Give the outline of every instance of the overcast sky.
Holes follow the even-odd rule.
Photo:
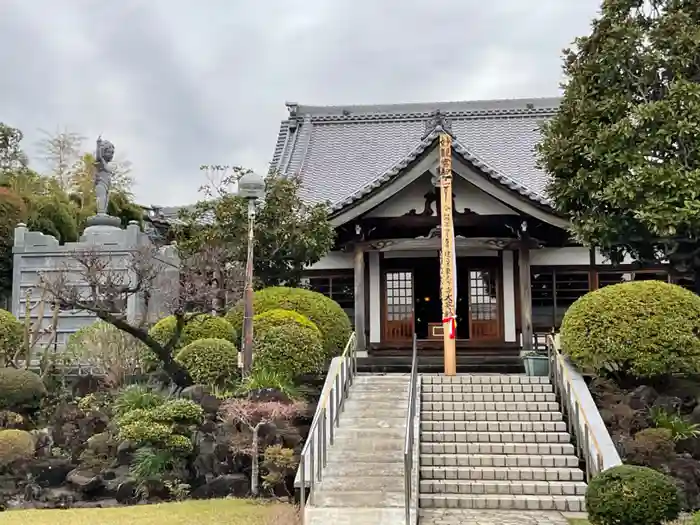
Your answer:
[[[126,157],[133,163],[137,198],[143,204],[176,205],[195,201],[203,178],[199,171],[200,164],[238,164],[264,171],[271,157],[280,121],[286,116],[285,100],[314,105],[437,101],[548,96],[558,95],[561,78],[561,52],[577,35],[586,34],[599,6],[599,0],[378,0],[129,0],[0,0],[0,121],[21,129],[26,134],[25,147],[32,154],[41,130],[69,129],[93,139],[101,133],[115,144],[118,157]]]

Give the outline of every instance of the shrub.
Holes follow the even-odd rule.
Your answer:
[[[589,519],[593,525],[657,525],[675,519],[680,511],[680,503],[677,488],[671,479],[659,472],[645,467],[623,465],[606,470],[591,480],[586,493],[586,505]]]
[[[193,443],[191,439],[185,436],[179,435],[174,434],[165,439],[164,444],[164,448],[169,451],[176,454],[188,454],[192,452],[194,448]]]
[[[115,415],[120,416],[137,409],[142,409],[147,410],[161,405],[165,403],[165,397],[158,392],[154,392],[145,386],[139,385],[133,385],[122,390],[116,398],[112,406],[112,409]]]
[[[82,328],[69,337],[66,347],[66,353],[75,361],[83,365],[90,366],[96,373],[105,375],[110,385],[115,386],[121,386],[129,376],[133,376],[142,371],[142,359],[148,347],[129,334],[104,321],[98,321],[90,325]]]
[[[577,365],[600,372],[612,369],[622,370],[637,377],[653,377],[676,373],[700,372],[700,301],[700,297],[676,285],[655,281],[637,281],[605,287],[583,296],[570,307],[564,318],[561,329],[561,337],[563,349]]]
[[[238,395],[248,396],[251,392],[258,392],[271,389],[279,391],[290,399],[301,398],[301,393],[294,383],[289,374],[258,367],[254,367],[250,374],[242,381],[237,390]]]
[[[625,457],[626,461],[632,464],[654,468],[662,466],[666,464],[675,457],[675,448],[672,433],[669,429],[663,428],[649,428],[641,431],[634,435],[634,439],[625,444]]]
[[[0,366],[8,366],[16,353],[20,348],[23,342],[24,330],[22,323],[12,314],[6,310],[0,309]]]
[[[8,430],[0,430],[0,466],[6,466],[17,460],[25,459],[29,459],[34,456],[35,448],[35,443],[32,435],[28,432],[21,430],[10,429]]]
[[[300,288],[272,287],[255,292],[254,299],[254,311],[259,314],[274,309],[283,309],[295,311],[305,316],[317,326],[322,335],[325,354],[326,359],[341,354],[352,330],[349,318],[337,302],[317,292]],[[227,314],[227,318],[237,331],[241,331],[243,320],[243,302],[237,305]]]
[[[39,376],[31,371],[11,368],[0,368],[0,409],[12,410],[20,413],[34,410],[38,408],[42,399],[47,395],[47,390],[43,382]]]
[[[676,442],[696,438],[700,436],[700,424],[690,422],[686,420],[678,413],[669,412],[659,407],[653,407],[650,412],[650,416],[653,422],[655,427],[669,430],[674,441]]]
[[[291,310],[278,308],[254,315],[254,333],[255,337],[262,336],[270,329],[282,325],[291,325],[297,327],[307,327],[316,330],[321,338],[321,334],[316,325],[305,316]]]
[[[156,422],[185,424],[187,425],[201,424],[204,416],[204,412],[201,406],[191,400],[185,399],[176,399],[167,402],[160,406],[151,410],[152,417]]]
[[[189,373],[195,383],[207,385],[216,385],[225,383],[237,374],[238,368],[238,352],[236,346],[228,340],[212,338],[208,338],[195,341],[186,346],[177,354],[176,359]]]
[[[139,445],[150,444],[160,444],[165,442],[172,434],[172,426],[161,423],[158,423],[148,419],[144,420],[139,420],[125,424],[119,428],[119,439],[123,441],[127,440],[135,442]]]
[[[295,377],[302,374],[318,372],[322,369],[325,361],[322,343],[319,331],[315,327],[300,325],[285,324],[275,327],[271,327],[255,340],[255,353],[253,366],[257,370],[267,370]]]
[[[187,321],[184,326],[179,339],[175,346],[175,350],[181,349],[195,341],[202,339],[223,339],[235,344],[237,339],[236,335],[236,331],[224,317],[218,317],[206,314],[201,314]],[[150,335],[160,343],[165,344],[169,341],[175,332],[176,324],[176,318],[173,316],[168,316],[157,322],[150,330]]]

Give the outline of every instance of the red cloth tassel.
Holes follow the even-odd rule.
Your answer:
[[[450,322],[448,335],[450,339],[455,339],[456,337],[456,319],[453,317],[449,317],[451,318],[447,318],[443,319],[443,324]]]

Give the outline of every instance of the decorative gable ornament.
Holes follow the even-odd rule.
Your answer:
[[[438,109],[438,110],[433,111],[425,122],[425,129],[421,139],[424,140],[434,132],[438,133],[442,132],[447,133],[454,138],[452,130],[452,124],[445,113]]]

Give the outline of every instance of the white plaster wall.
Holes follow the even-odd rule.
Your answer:
[[[564,248],[545,248],[530,250],[531,266],[583,265],[590,265],[590,252],[588,248],[582,247],[566,247]]]
[[[515,294],[514,255],[512,251],[505,250],[502,257],[503,287],[503,301],[504,323],[504,340],[507,342],[516,342],[516,321]]]
[[[369,339],[370,343],[377,343],[381,342],[381,289],[380,254],[377,252],[369,252],[369,322],[370,334]]]
[[[306,268],[309,270],[326,270],[349,269],[354,269],[353,253],[334,251],[329,253],[316,263]]]
[[[424,175],[370,212],[367,217],[395,217],[402,216],[413,210],[420,214],[425,206],[425,195],[434,189],[430,174]],[[480,215],[508,215],[517,213],[511,209],[460,177],[453,177],[453,192],[455,196],[455,210],[461,212],[466,208]],[[436,205],[433,203],[433,211]]]

